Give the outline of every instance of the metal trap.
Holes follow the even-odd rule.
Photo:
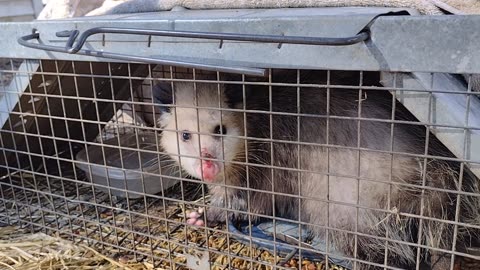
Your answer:
[[[0,33],[17,38],[0,40],[0,122],[2,126],[0,133],[0,223],[32,233],[41,233],[68,241],[102,256],[101,262],[132,269],[358,269],[474,269],[478,263],[478,189],[480,154],[480,100],[470,74],[480,74],[477,37],[466,30],[480,26],[480,19],[474,16],[417,17],[412,10],[380,8],[320,8],[316,9],[179,11],[130,16],[107,16],[98,20],[78,19],[1,25]],[[227,180],[210,182],[195,175],[179,162],[195,159],[216,159],[210,155],[198,156],[181,153],[188,148],[181,143],[197,136],[215,136],[225,144],[239,139],[247,145],[263,147],[262,160],[218,160],[222,166],[241,165],[242,184],[230,185]],[[188,218],[199,208],[206,208],[201,222],[208,222],[209,207],[220,199],[213,188],[239,191],[244,197],[224,198],[219,208],[228,214],[226,219],[213,227],[191,226]],[[217,100],[219,106],[175,105],[175,94],[167,105],[156,90],[159,83],[173,88],[191,84],[195,102]],[[222,122],[214,135],[200,130],[200,117],[217,114],[224,115],[240,114],[238,135],[224,133],[231,128]],[[192,120],[192,130],[165,128],[166,116],[183,109],[195,112],[193,119],[175,119],[177,126]],[[249,211],[254,195],[273,199],[262,209]],[[412,148],[403,152],[402,135],[418,132]],[[260,196],[251,178],[272,184]],[[303,211],[314,213],[327,208],[325,219],[305,218]],[[222,107],[226,94],[243,101],[235,106]],[[210,98],[197,97],[197,92],[205,88],[217,90]],[[325,181],[328,188],[308,197],[302,191],[315,190]],[[293,123],[285,134],[272,131],[287,122]],[[382,113],[368,114],[370,104],[377,106],[381,100]],[[384,188],[386,193],[375,199],[367,192]],[[170,132],[180,139],[166,143],[162,140]],[[262,138],[250,136],[256,130],[267,130]],[[288,180],[278,185],[283,170],[288,172]],[[388,164],[390,169],[377,173],[378,164]],[[416,172],[415,181],[398,176]],[[259,100],[247,99],[247,92],[252,90]],[[263,176],[249,174],[256,166]],[[339,132],[338,126],[348,126],[351,131]],[[277,155],[273,152],[280,147],[289,150]],[[240,147],[239,153],[259,150]],[[307,108],[301,104],[312,101],[319,101]],[[302,183],[308,177],[318,180]],[[346,192],[356,185],[356,192]],[[312,99],[301,99],[309,93]],[[289,186],[291,192],[281,192]]]

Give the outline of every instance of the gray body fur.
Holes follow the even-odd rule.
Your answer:
[[[247,220],[247,214],[226,212],[223,208],[248,212],[253,222],[259,219],[255,214],[280,217],[308,223],[311,233],[326,238],[325,226],[329,226],[328,238],[332,246],[348,255],[363,260],[383,264],[386,244],[384,239],[376,239],[370,236],[355,236],[339,230],[355,232],[391,239],[416,243],[418,230],[422,231],[420,243],[429,247],[452,250],[453,226],[425,219],[420,225],[417,217],[406,217],[395,213],[420,215],[423,202],[423,216],[452,221],[455,215],[456,195],[402,185],[406,184],[453,190],[458,190],[459,170],[453,165],[443,161],[429,159],[426,164],[422,158],[371,151],[360,151],[348,147],[416,154],[425,154],[425,127],[394,124],[394,143],[390,143],[391,123],[364,121],[360,122],[360,132],[356,120],[330,118],[327,125],[327,119],[320,117],[300,117],[300,128],[297,116],[246,113],[246,136],[279,140],[293,143],[270,142],[248,140],[247,151],[242,147],[235,149],[234,161],[250,163],[247,171],[243,165],[226,163],[225,183],[229,188],[209,184],[209,191],[212,195],[210,207],[206,209],[207,223],[225,222],[227,218],[235,220]],[[297,113],[298,107],[301,114],[325,115],[328,104],[331,116],[358,117],[358,90],[330,89],[330,100],[327,105],[327,92],[325,88],[301,88],[299,103],[296,87],[272,87],[272,103],[269,102],[268,87],[262,86],[247,87],[246,110],[269,111],[270,105],[273,112]],[[391,98],[386,98],[377,92],[371,91],[362,102],[361,118],[391,119]],[[416,264],[416,250],[404,244],[388,242],[388,266],[410,266]],[[198,106],[219,106],[217,85],[197,84]],[[478,216],[478,199],[462,197],[460,222],[473,222]],[[222,91],[227,100],[220,101],[236,108],[243,108],[243,101],[237,96],[243,89],[225,86]],[[450,269],[450,256],[441,257],[439,252],[430,252],[435,270]],[[193,84],[175,84],[174,92],[179,105],[188,93],[193,93]],[[438,155],[448,155],[448,151],[430,137],[429,154]],[[464,174],[462,190],[478,192],[478,188],[472,177]],[[326,83],[321,75],[315,74],[303,82]],[[344,148],[328,148],[324,146],[298,145],[297,142],[336,145]],[[463,233],[468,234],[468,230],[459,230],[457,250],[462,247]],[[331,84],[345,84],[345,78],[332,79]],[[359,263],[356,269],[374,269],[375,267]],[[243,126],[243,113],[237,113],[238,120],[237,124]],[[254,191],[239,190],[235,187],[251,187]],[[183,122],[181,113],[176,113],[177,122]],[[162,140],[163,146],[177,142]],[[164,128],[169,120],[163,119],[160,124]],[[274,165],[275,169],[255,165]],[[276,194],[272,200],[271,190],[285,196]],[[299,169],[303,172],[282,169],[278,168]],[[199,126],[206,125],[200,117]],[[399,112],[395,119],[403,119]],[[427,252],[421,250],[422,257]],[[373,181],[360,180],[356,177]]]

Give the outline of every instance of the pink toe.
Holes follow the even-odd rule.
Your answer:
[[[196,212],[192,212],[189,214],[189,218],[193,218],[196,219],[200,217],[200,214]]]
[[[204,221],[202,220],[197,220],[195,223],[196,226],[204,226]]]

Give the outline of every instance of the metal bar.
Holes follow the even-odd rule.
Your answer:
[[[163,30],[143,29],[125,28],[103,27],[95,27],[87,30],[81,34],[75,46],[71,46],[80,32],[78,30],[57,32],[57,37],[69,37],[66,48],[69,53],[76,53],[81,50],[82,47],[90,36],[101,33],[108,33],[142,35],[190,38],[225,40],[237,41],[254,42],[292,44],[313,45],[340,46],[351,45],[365,41],[369,38],[369,32],[361,32],[353,36],[336,38],[320,37],[292,36],[261,35],[253,34],[222,33],[208,32],[180,31]]]
[[[149,57],[145,57],[121,54],[90,50],[82,50],[80,49],[73,53],[89,56],[93,56],[132,62],[137,62],[155,64],[177,66],[191,68],[197,68],[207,70],[227,72],[244,74],[256,76],[265,76],[265,70],[256,68],[236,67],[230,67],[213,65],[198,63],[194,63],[175,60],[157,59]],[[50,51],[66,53],[72,53],[74,52],[62,47],[42,44],[34,44],[27,41],[35,39],[40,40],[40,33],[29,34],[18,39],[18,43],[26,47]]]

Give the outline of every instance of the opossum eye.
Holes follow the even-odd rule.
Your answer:
[[[226,134],[227,132],[226,128],[223,124],[222,126],[218,125],[217,125],[214,130],[214,133],[217,134]]]
[[[187,141],[191,139],[191,134],[187,132],[182,132],[182,139],[183,141]]]

